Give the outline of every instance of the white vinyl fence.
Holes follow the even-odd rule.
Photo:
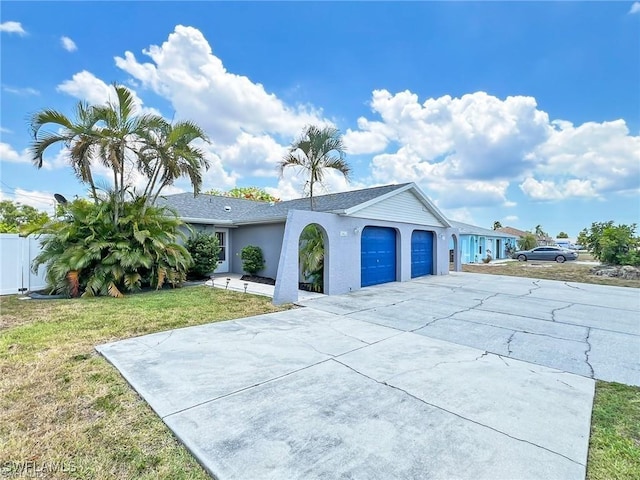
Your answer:
[[[15,294],[31,291],[35,291],[43,289],[46,285],[45,279],[46,269],[42,265],[37,276],[31,270],[31,263],[34,257],[38,255],[41,250],[39,239],[32,237],[21,237],[17,234],[0,234],[0,295]]]

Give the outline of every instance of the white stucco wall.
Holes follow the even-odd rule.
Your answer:
[[[299,236],[306,225],[316,222],[326,230],[328,246],[325,243],[325,293],[330,295],[346,293],[360,289],[361,264],[360,247],[362,230],[367,226],[393,227],[396,231],[398,257],[396,263],[397,267],[396,278],[400,281],[411,280],[411,235],[414,230],[427,230],[436,232],[434,240],[434,275],[444,275],[449,273],[449,235],[456,229],[351,217],[327,213],[291,210],[288,214],[282,244],[277,272],[274,300],[275,304],[294,302],[298,299],[298,262]]]

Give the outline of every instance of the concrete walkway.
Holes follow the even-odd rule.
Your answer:
[[[367,288],[351,294],[303,301],[307,308],[170,331],[98,346],[98,350],[112,362],[212,475],[219,479],[314,479],[327,478],[386,479],[454,478],[459,479],[584,479],[594,385],[591,376],[640,385],[639,352],[640,294],[638,290],[475,274],[453,274]]]

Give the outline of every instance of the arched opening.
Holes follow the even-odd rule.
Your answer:
[[[449,245],[449,271],[457,271],[456,258],[460,258],[460,252],[458,246],[458,238],[456,234],[452,234],[450,238]]]
[[[324,254],[328,251],[328,237],[324,228],[318,224],[314,223],[306,226],[302,231],[299,238],[299,289],[309,291],[320,293],[324,293],[328,285],[328,276],[327,259]]]

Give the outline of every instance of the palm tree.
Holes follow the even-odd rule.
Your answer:
[[[72,120],[60,112],[50,109],[46,109],[32,115],[29,122],[33,140],[30,149],[34,165],[38,168],[43,167],[43,156],[47,148],[55,144],[62,144],[70,150],[69,160],[76,176],[83,182],[89,185],[92,197],[97,201],[96,188],[90,164],[96,155],[100,139],[100,133],[96,124],[100,121],[94,109],[85,102],[79,102],[76,106],[75,119]],[[55,132],[43,130],[46,125],[57,127]]]
[[[310,207],[313,211],[313,196],[315,183],[322,183],[327,169],[334,169],[341,173],[348,181],[352,169],[345,160],[346,147],[345,147],[339,130],[329,126],[322,128],[309,124],[304,130],[302,134],[291,146],[288,152],[279,164],[280,174],[282,175],[286,167],[297,167],[309,176]]]
[[[138,152],[138,169],[147,176],[148,182],[142,194],[150,205],[154,205],[163,188],[172,184],[178,178],[182,176],[188,176],[194,188],[194,194],[199,193],[202,186],[202,169],[209,169],[209,162],[204,156],[204,152],[191,144],[196,140],[208,141],[207,136],[200,127],[190,121],[181,121],[173,125],[163,120],[154,127],[142,134],[143,145]]]
[[[160,115],[136,115],[136,108],[134,96],[128,88],[114,83],[117,101],[111,101],[105,106],[98,106],[94,107],[99,123],[100,133],[100,158],[104,165],[112,170],[116,205],[113,212],[114,222],[118,221],[120,211],[124,202],[124,195],[127,187],[125,183],[125,164],[128,152],[135,155],[140,140],[144,138],[148,131],[159,128],[166,122]]]
[[[497,230],[503,227],[500,221],[494,221],[493,228],[493,230]]]

